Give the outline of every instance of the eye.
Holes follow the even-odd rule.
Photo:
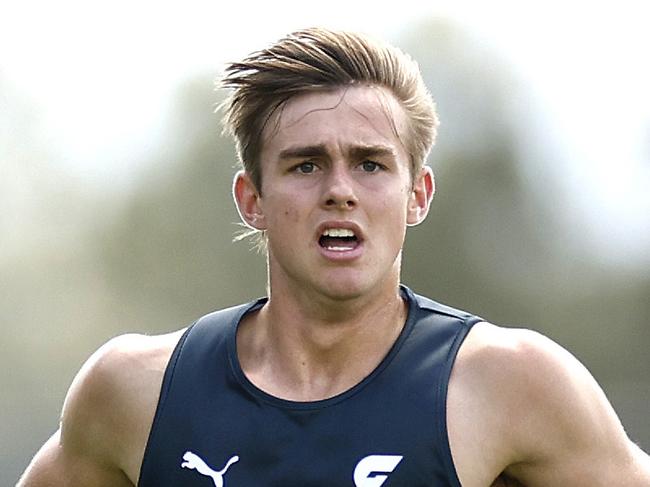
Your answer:
[[[316,171],[317,167],[315,163],[308,161],[307,161],[300,164],[299,164],[293,168],[293,171],[298,173],[301,174],[310,174]]]
[[[373,173],[378,171],[383,167],[378,163],[370,160],[366,160],[361,163],[361,167],[364,172],[365,172]]]

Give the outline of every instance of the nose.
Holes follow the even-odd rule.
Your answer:
[[[328,177],[324,179],[323,204],[327,209],[350,210],[356,207],[358,203],[358,199],[355,190],[354,179],[350,173],[350,169],[344,164],[339,165],[333,164],[329,172]]]

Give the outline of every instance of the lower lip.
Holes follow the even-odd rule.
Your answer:
[[[363,243],[361,242],[356,245],[358,246],[348,250],[330,250],[322,246],[318,245],[321,255],[327,259],[332,261],[343,262],[353,260],[359,258],[363,252]]]

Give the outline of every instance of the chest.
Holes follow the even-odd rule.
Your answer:
[[[394,394],[375,394],[370,391],[367,396],[363,394],[322,408],[290,409],[266,403],[246,394],[223,394],[208,401],[194,397],[184,407],[169,411],[164,423],[157,424],[157,434],[162,440],[150,442],[149,460],[154,460],[160,476],[154,485],[206,485],[302,487],[309,486],[346,486],[370,487],[383,485],[418,487],[451,485],[440,479],[444,476],[444,445],[439,440],[439,423],[436,419],[433,395],[422,394],[417,397]]]

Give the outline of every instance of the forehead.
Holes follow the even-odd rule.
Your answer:
[[[396,153],[405,155],[406,151],[403,143],[406,132],[406,114],[394,95],[387,89],[375,86],[355,86],[339,88],[329,91],[320,91],[301,94],[290,99],[271,117],[262,134],[262,160],[271,157],[290,146],[308,145],[322,145],[334,148],[344,148],[357,145],[366,146],[379,145],[392,147]]]

